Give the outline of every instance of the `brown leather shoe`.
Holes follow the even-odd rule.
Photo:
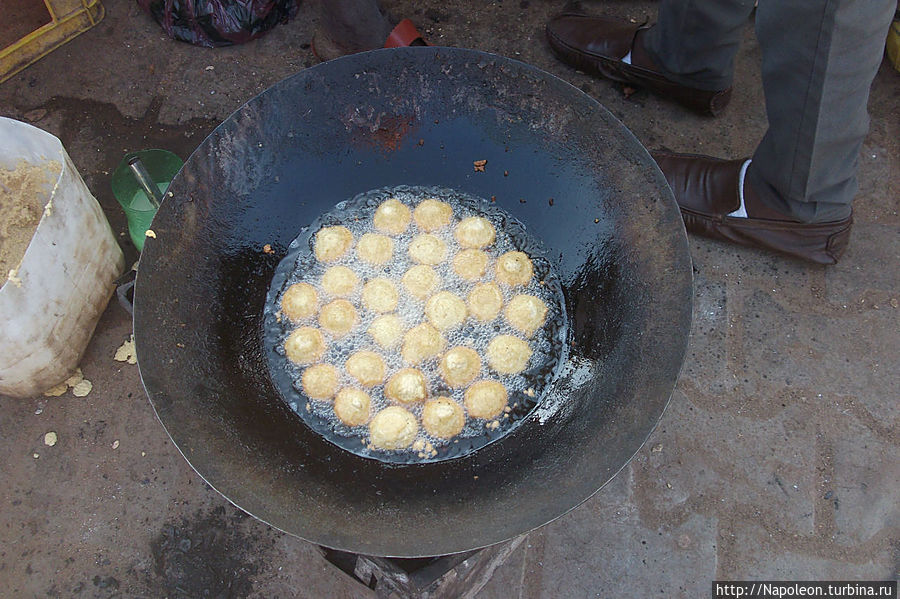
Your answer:
[[[731,88],[715,91],[702,90],[689,87],[671,81],[660,74],[640,43],[639,32],[650,28],[644,24],[637,24],[609,17],[596,17],[574,12],[565,12],[550,21],[545,28],[550,46],[563,61],[581,70],[633,86],[645,88],[665,98],[671,99],[704,115],[717,115],[728,103],[731,96]],[[632,64],[626,64],[621,60],[632,51]]]
[[[852,223],[852,215],[843,220],[821,223],[802,223],[780,213],[764,204],[745,180],[743,200],[748,217],[727,216],[740,208],[740,171],[745,159],[725,160],[698,155],[655,152],[651,154],[665,176],[679,205],[687,231],[706,237],[746,246],[766,249],[819,264],[835,264],[846,248]]]

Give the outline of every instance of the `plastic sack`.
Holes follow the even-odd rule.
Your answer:
[[[137,0],[138,4],[156,20],[167,34],[174,39],[208,47],[218,47],[244,43],[261,36],[278,24],[283,23],[296,16],[300,0]]]
[[[124,268],[124,257],[102,209],[85,184],[58,138],[44,131],[18,121],[0,117],[0,168],[13,171],[22,167],[36,166],[48,172],[39,189],[28,187],[28,203],[43,207],[37,226],[18,264],[0,279],[0,394],[16,397],[30,397],[65,380],[76,367],[115,288],[114,282]],[[13,196],[15,205],[25,205],[23,196]]]

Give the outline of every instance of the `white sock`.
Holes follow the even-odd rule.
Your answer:
[[[627,55],[622,59],[622,62],[630,65],[631,63],[632,52],[630,50]]]
[[[729,217],[743,218],[747,218],[748,215],[746,210],[744,196],[744,183],[747,170],[752,160],[748,159],[742,165],[739,177],[739,189],[740,207],[736,210],[728,214]]]

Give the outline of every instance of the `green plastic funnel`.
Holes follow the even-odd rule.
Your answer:
[[[143,188],[129,163],[135,157],[139,158],[146,172],[163,195],[167,189],[169,184],[184,163],[177,155],[163,149],[147,149],[127,154],[114,172],[111,181],[111,186],[114,195],[126,214],[130,238],[138,251],[142,251],[146,232],[150,227],[157,209]]]

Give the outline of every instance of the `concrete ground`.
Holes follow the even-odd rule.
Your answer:
[[[494,576],[479,597],[704,597],[713,579],[894,579],[900,574],[900,451],[897,408],[900,395],[900,121],[897,117],[900,77],[885,61],[875,81],[870,102],[871,131],[864,145],[851,246],[838,266],[823,268],[696,238],[690,240],[695,279],[694,327],[683,373],[661,424],[638,455],[610,484],[580,508],[531,534]],[[277,532],[236,509],[201,480],[172,445],[145,397],[136,367],[112,359],[132,328],[128,314],[113,301],[104,313],[80,366],[94,387],[87,397],[0,398],[0,585],[8,597],[367,597],[372,595],[323,560],[310,544]],[[109,185],[109,175],[127,150],[161,146],[186,157],[213,127],[248,99],[283,78],[317,62],[308,46],[315,22],[304,4],[297,18],[248,45],[214,50],[173,42],[131,1],[105,0],[107,15],[99,25],[0,85],[0,114],[32,123],[59,136],[106,213],[130,261],[137,258]],[[555,60],[543,38],[543,25],[562,1],[389,0],[384,3],[401,16],[411,16],[433,43],[484,49],[530,62],[573,83],[608,107],[649,147],[736,157],[750,154],[767,126],[759,75],[760,52],[749,22],[737,64],[735,97],[718,119],[697,117],[641,91],[626,99],[618,86],[580,74]],[[654,2],[590,2],[592,9],[640,19],[655,14]],[[55,447],[43,444],[49,430],[59,435]]]

